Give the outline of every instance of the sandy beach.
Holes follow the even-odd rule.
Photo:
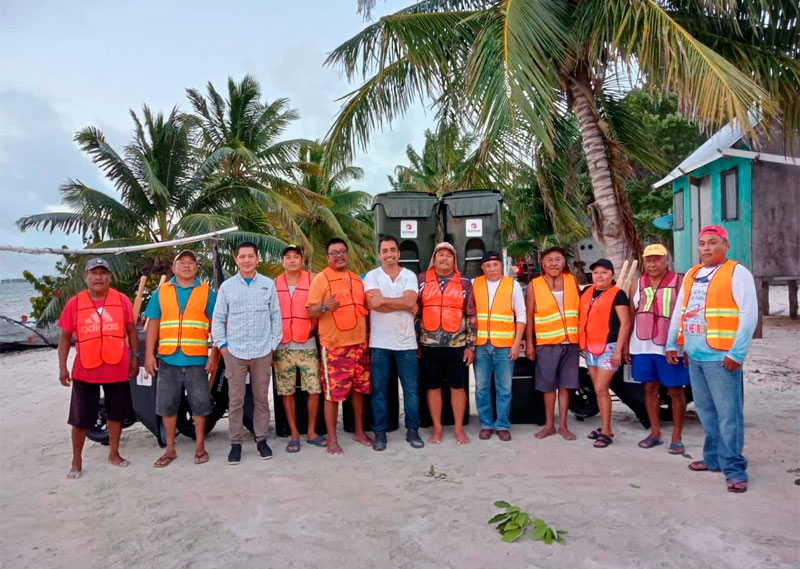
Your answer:
[[[722,474],[689,472],[689,458],[668,455],[664,446],[645,451],[635,445],[646,433],[627,406],[614,404],[615,445],[603,450],[593,449],[585,434],[600,425],[599,416],[571,425],[579,440],[569,443],[558,437],[534,440],[535,425],[514,426],[512,442],[478,441],[476,417],[467,428],[473,443],[459,448],[448,429],[443,444],[413,451],[398,432],[390,433],[388,450],[380,454],[342,437],[344,455],[335,457],[307,444],[296,456],[285,453],[286,439],[269,438],[276,455],[272,461],[258,461],[254,444],[245,444],[242,464],[233,468],[224,461],[228,448],[226,419],[208,437],[209,464],[193,465],[191,440],[178,438],[179,459],[165,470],[151,466],[161,452],[154,437],[140,424],[124,430],[121,452],[133,465],[123,470],[106,464],[107,447],[87,442],[82,480],[65,480],[70,461],[69,427],[65,424],[70,391],[58,384],[56,350],[38,350],[1,356],[3,390],[0,399],[1,480],[0,565],[5,568],[185,567],[190,568],[244,567],[485,568],[493,567],[682,568],[797,568],[800,558],[800,428],[800,323],[786,317],[786,288],[773,289],[773,315],[765,319],[764,338],[754,341],[745,366],[746,455],[749,461],[750,491],[743,495],[727,494]],[[491,503],[501,499],[517,504],[533,515],[568,531],[566,547],[523,539],[506,545],[486,522],[497,511]],[[701,458],[702,429],[691,405],[684,438],[690,457]],[[441,481],[425,476],[431,465],[447,477]]]

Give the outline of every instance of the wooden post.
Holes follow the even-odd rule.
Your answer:
[[[769,304],[769,279],[758,279],[756,280],[759,305],[760,311],[764,316],[768,316],[770,311]]]
[[[788,283],[789,305],[789,314],[791,319],[798,319],[798,280],[789,280]]]

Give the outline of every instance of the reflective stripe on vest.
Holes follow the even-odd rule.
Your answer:
[[[77,297],[77,321],[76,336],[81,365],[86,369],[94,369],[104,364],[113,365],[120,363],[125,353],[125,323],[120,292],[110,288],[105,299],[101,310],[97,309],[86,290],[80,292]]]
[[[327,266],[321,273],[328,282],[330,293],[341,305],[335,310],[331,312],[337,330],[345,331],[354,329],[357,325],[359,317],[364,317],[369,313],[366,309],[364,287],[357,274],[351,271],[346,271],[347,277],[343,276]]]
[[[421,297],[422,311],[422,324],[426,331],[433,332],[441,329],[449,333],[456,333],[462,326],[464,298],[460,272],[455,270],[444,291],[441,290],[435,270],[431,268],[426,271],[425,282]]]
[[[176,284],[166,283],[159,287],[159,304],[161,312],[161,318],[159,324],[159,339],[158,352],[161,356],[174,354],[179,348],[185,356],[207,356],[210,321],[206,314],[206,310],[210,288],[208,283],[202,282],[197,286],[193,286],[186,304],[182,312],[179,306]]]
[[[281,343],[285,344],[291,341],[304,344],[310,337],[312,328],[312,322],[308,315],[306,306],[310,280],[309,272],[302,270],[293,294],[290,291],[286,278],[285,273],[278,276],[275,280],[283,323],[283,334]]]
[[[512,346],[516,335],[515,317],[512,300],[513,292],[513,278],[502,276],[494,297],[490,302],[489,295],[488,282],[484,276],[475,277],[473,290],[477,312],[477,332],[476,345],[483,345],[490,341],[493,346],[502,348]]]
[[[657,288],[653,290],[648,274],[643,275],[638,279],[639,289],[639,297],[635,319],[635,332],[638,339],[645,341],[651,340],[655,344],[659,346],[666,346],[668,336],[670,320],[677,298],[677,292],[680,280],[679,276],[671,271],[667,271],[663,276]]]
[[[613,303],[620,289],[614,284],[595,299],[593,295],[596,287],[592,285],[581,297],[580,308],[579,340],[581,349],[589,352],[597,357],[603,353],[608,342],[608,337],[610,330],[610,320],[612,315]]]
[[[706,335],[706,341],[710,347],[717,350],[726,351],[732,349],[739,324],[739,309],[733,297],[732,279],[737,262],[728,259],[716,272],[711,278],[707,289],[704,310],[707,328]],[[683,285],[684,296],[677,342],[679,346],[684,344],[684,337],[683,332],[685,316],[693,284],[697,274],[704,265],[698,264],[687,272]]]
[[[546,279],[542,276],[535,278],[532,282],[535,305],[533,320],[535,336],[535,343],[539,345],[557,345],[564,342],[579,343],[579,319],[580,297],[576,279],[569,273],[562,274],[564,294],[564,312],[563,317],[553,293]]]

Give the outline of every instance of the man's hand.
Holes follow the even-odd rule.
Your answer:
[[[521,342],[515,341],[512,345],[510,350],[509,357],[512,362],[518,359],[521,347]]]
[[[668,364],[672,365],[676,365],[679,363],[678,358],[677,351],[675,350],[667,350],[665,354]]]
[[[128,375],[129,379],[137,376],[139,372],[139,364],[137,356],[133,356],[130,360]]]
[[[157,360],[154,354],[148,353],[145,357],[145,364],[144,366],[147,373],[151,376],[155,376],[158,369]]]
[[[332,312],[339,308],[340,304],[338,300],[333,296],[329,296],[323,301],[323,305],[327,308],[328,311]]]
[[[741,364],[731,358],[726,356],[723,362],[723,366],[726,370],[731,371],[736,371],[741,368]]]
[[[417,315],[419,311],[419,307],[418,304],[415,303],[409,310],[413,316],[416,316]]]
[[[219,351],[220,354],[223,358],[227,356],[229,351],[228,350],[227,346],[220,348]]]
[[[470,365],[474,362],[475,354],[475,348],[465,348],[464,353],[463,360],[466,366]]]
[[[205,368],[206,372],[213,378],[215,378],[219,367],[219,357],[220,351],[216,349],[212,349],[211,353],[207,360]]]
[[[532,343],[528,342],[526,342],[525,353],[526,358],[531,361],[535,361],[535,347]]]
[[[64,386],[69,386],[71,382],[70,371],[66,368],[60,368],[59,379],[60,383]]]
[[[367,297],[368,305],[368,309],[376,309],[381,307],[384,303],[384,299],[379,292],[373,290],[373,293]]]

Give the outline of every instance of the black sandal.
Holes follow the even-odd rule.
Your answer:
[[[612,444],[614,440],[610,436],[600,433],[597,437],[593,446],[596,448],[605,448]]]

